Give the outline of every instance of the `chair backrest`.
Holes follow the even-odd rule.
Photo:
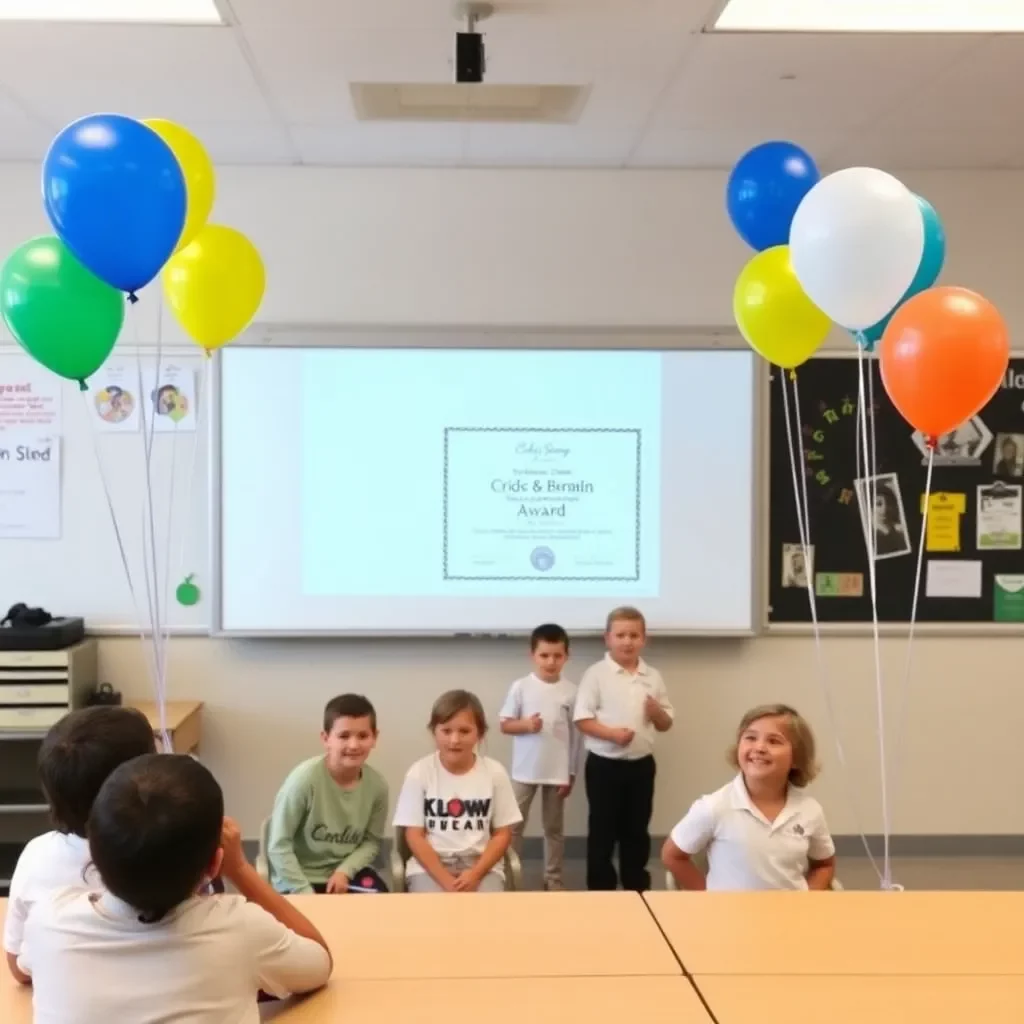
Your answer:
[[[403,863],[408,861],[412,855],[407,842],[404,826],[394,825],[394,841],[396,850],[402,859]]]

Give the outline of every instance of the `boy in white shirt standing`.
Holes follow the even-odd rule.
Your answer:
[[[650,854],[649,822],[652,810],[655,778],[654,734],[671,729],[674,712],[661,674],[639,657],[646,642],[645,619],[636,608],[622,606],[608,614],[605,635],[607,656],[587,670],[580,683],[574,717],[588,751],[584,773],[589,806],[587,850],[587,887],[591,890],[616,890],[619,881],[612,858],[618,845],[619,872],[623,888],[640,892],[650,889],[650,875],[646,867]]]
[[[573,710],[577,687],[561,675],[569,654],[569,637],[561,625],[543,624],[533,631],[530,642],[534,672],[512,683],[499,715],[502,733],[513,736],[512,784],[523,820],[513,828],[513,845],[520,852],[524,827],[534,798],[540,789],[545,853],[544,883],[546,891],[560,891],[564,888],[562,875],[564,856],[564,805],[573,788],[579,760],[580,737],[573,725]]]

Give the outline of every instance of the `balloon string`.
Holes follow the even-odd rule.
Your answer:
[[[174,429],[170,440],[171,452],[171,460],[169,476],[169,491],[167,508],[165,550],[163,580],[163,612],[164,618],[160,635],[160,682],[163,700],[166,701],[168,653],[170,634],[169,612],[170,606],[170,556],[173,531],[174,498],[177,470],[178,434],[178,420],[173,420]],[[162,361],[163,325],[163,297],[161,292],[158,300],[157,315],[157,363],[156,388],[159,395],[160,370]],[[157,414],[154,401],[154,421]],[[151,433],[150,447],[152,450],[153,438]]]
[[[161,736],[166,753],[172,750],[167,726],[166,695],[164,681],[159,582],[159,565],[157,549],[152,479],[152,450],[155,427],[156,408],[159,392],[161,345],[161,335],[158,330],[156,363],[153,394],[144,397],[142,424],[145,471],[145,498],[143,508],[143,564],[151,615],[151,629],[153,642],[155,673],[154,683],[156,694]],[[141,354],[137,348],[140,378],[142,374]]]
[[[890,850],[890,824],[888,794],[885,731],[884,687],[882,670],[877,595],[877,553],[874,523],[875,497],[877,493],[877,465],[872,462],[873,446],[869,446],[868,423],[870,418],[872,437],[874,432],[874,404],[865,400],[865,358],[863,352],[858,352],[859,424],[866,474],[861,489],[867,506],[863,516],[867,549],[872,618],[876,700],[883,834],[883,874],[881,886],[885,889],[892,889]]]
[[[910,619],[909,624],[904,672],[900,687],[899,710],[897,721],[893,781],[894,800],[898,790],[897,781],[902,774],[903,758],[903,746],[902,739],[906,727],[913,662],[914,637],[922,574],[924,555],[926,549],[929,503],[931,492],[934,457],[934,447],[929,445],[925,488],[922,506],[922,517]]]
[[[100,449],[97,430],[93,418],[93,411],[89,404],[87,396],[82,394],[90,427],[91,440],[99,478],[102,486],[122,566],[139,623],[139,636],[146,656],[151,660],[151,653],[146,642],[142,607],[131,569],[124,540],[116,513],[108,476],[106,472]],[[155,676],[155,664],[152,668]]]
[[[834,737],[846,796],[854,814],[854,820],[870,864],[881,881],[882,876],[870,848],[851,780],[851,775],[826,668],[816,600],[810,540],[810,513],[806,473],[806,460],[803,441],[797,376],[795,371],[792,375],[794,417],[791,413],[785,372],[780,374],[788,449],[801,548],[803,553],[809,603],[813,629],[817,670],[830,727]],[[794,448],[792,423],[795,418],[799,463]]]

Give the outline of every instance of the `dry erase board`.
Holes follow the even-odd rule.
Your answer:
[[[162,352],[158,388],[156,352],[119,349],[85,392],[41,368],[14,347],[0,347],[0,616],[16,601],[43,607],[55,615],[83,615],[90,630],[133,633],[149,620],[144,569],[144,497],[148,484],[141,413],[157,391],[160,430],[153,435],[150,469],[154,499],[155,548],[159,574],[171,584],[159,588],[162,621],[177,629],[205,630],[211,620],[208,578],[208,508],[206,418],[201,405],[202,362],[190,353]],[[175,598],[176,585],[192,572],[201,597],[197,603],[183,606]],[[136,596],[132,596],[111,519],[104,477],[118,523]]]
[[[812,574],[819,620],[826,623],[867,623],[872,620],[864,515],[875,537],[879,621],[900,624],[910,621],[928,460],[921,442],[894,408],[881,383],[876,359],[866,363],[873,379],[877,472],[874,493],[866,486],[862,458],[858,459],[858,360],[856,356],[814,358],[798,370],[799,419],[810,517],[811,566],[802,558],[779,372],[773,372],[770,392],[769,623],[810,623],[811,614],[806,572]],[[1021,542],[1021,493],[1024,482],[1024,359],[1014,359],[999,391],[977,417],[941,440],[935,457],[917,622],[1024,624],[1024,553]]]

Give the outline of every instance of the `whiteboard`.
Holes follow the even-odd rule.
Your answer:
[[[61,522],[59,539],[0,539],[0,617],[16,601],[46,609],[56,616],[83,616],[90,633],[137,633],[150,621],[143,568],[146,467],[143,430],[119,434],[98,432],[94,392],[80,392],[76,383],[62,383],[61,464]],[[161,620],[176,632],[207,632],[211,621],[212,588],[209,583],[207,441],[209,417],[205,414],[203,386],[206,371],[194,350],[164,349],[159,358],[195,369],[198,432],[157,433],[152,440],[151,468]],[[35,364],[15,346],[0,346],[0,382],[32,371]],[[157,370],[157,351],[117,347],[114,357],[134,361],[144,373]],[[202,592],[200,601],[189,608],[176,603],[174,589],[188,573]],[[103,484],[105,476],[137,598],[126,577]]]
[[[217,359],[213,491],[218,594],[214,633],[228,636],[519,635],[542,621],[558,621],[577,634],[599,630],[610,607],[637,602],[645,611],[651,632],[673,635],[749,635],[753,632],[755,399],[759,377],[749,350],[737,346],[669,345],[659,335],[621,348],[585,343],[585,331],[570,345],[517,346],[511,331],[504,346],[350,344],[341,331],[302,345],[303,331],[282,345],[235,344]],[[546,515],[563,517],[556,525],[508,524],[509,516],[531,515],[523,497],[525,473],[534,481],[528,500],[555,502]],[[283,395],[271,417],[260,395]],[[508,507],[488,496],[499,491],[516,495]],[[469,454],[460,460],[454,442],[468,438]],[[570,460],[552,471],[544,467],[556,457]],[[584,495],[571,508],[563,495]]]

